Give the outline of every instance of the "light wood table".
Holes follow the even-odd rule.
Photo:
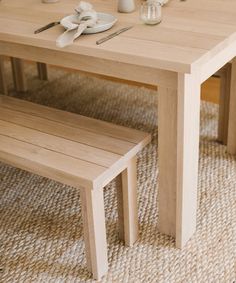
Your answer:
[[[48,5],[43,4],[38,0],[3,0],[0,4],[0,54],[25,59],[61,66],[93,73],[155,85],[159,86],[158,97],[158,152],[159,174],[158,178],[159,196],[159,231],[176,237],[176,247],[183,247],[193,234],[196,228],[197,194],[199,142],[200,86],[208,78],[236,56],[236,2],[231,0],[189,0],[185,1],[173,0],[163,10],[163,20],[161,24],[156,26],[145,26],[139,20],[138,11],[131,14],[117,14],[116,1],[95,0],[91,1],[97,11],[112,13],[118,17],[119,21],[111,30],[101,34],[83,36],[72,46],[59,50],[55,45],[56,37],[63,32],[62,27],[58,26],[37,35],[32,34],[34,30],[52,21],[58,20],[64,16],[72,12],[78,1],[72,0],[61,0],[58,4]],[[232,67],[232,77],[229,116],[228,148],[231,153],[236,153],[236,111],[232,111],[236,108],[236,62],[234,59]],[[95,44],[96,40],[118,29],[130,25],[134,25],[132,29],[109,41],[99,46]]]

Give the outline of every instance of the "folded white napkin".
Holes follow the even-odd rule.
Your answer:
[[[56,41],[56,45],[61,48],[73,44],[74,40],[80,36],[86,28],[95,26],[97,22],[98,17],[96,12],[91,4],[87,2],[81,1],[78,6],[75,10],[76,14],[66,17],[65,18],[61,20],[61,25],[63,25],[66,29],[66,30],[63,34],[58,37]]]

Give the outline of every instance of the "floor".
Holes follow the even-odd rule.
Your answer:
[[[176,250],[173,238],[160,234],[157,229],[158,223],[158,159],[157,142],[158,138],[157,95],[154,90],[135,86],[129,86],[118,83],[53,69],[49,71],[49,82],[39,82],[33,65],[26,68],[29,91],[24,94],[16,94],[12,88],[12,84],[10,80],[10,95],[104,120],[150,132],[152,136],[152,143],[138,155],[138,194],[140,237],[137,243],[131,248],[124,247],[117,234],[117,210],[115,182],[110,183],[104,191],[108,245],[109,273],[100,281],[104,283],[211,283],[233,283],[236,279],[236,157],[228,154],[225,147],[217,142],[218,104],[201,102],[201,118],[197,231],[183,250]],[[52,181],[0,163],[0,283],[64,283],[93,282],[90,278],[91,274],[87,271],[84,250],[79,190]],[[10,73],[8,68],[8,78]]]

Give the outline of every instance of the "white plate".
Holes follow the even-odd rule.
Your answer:
[[[84,34],[92,34],[97,33],[108,30],[109,29],[117,22],[117,18],[110,14],[104,13],[97,13],[98,17],[98,21],[96,25],[94,27],[90,27],[86,29],[83,33]],[[75,15],[70,15],[66,17],[64,17],[61,21],[61,25],[64,26],[65,29],[72,29],[77,27],[77,25],[70,22],[76,21],[78,18],[78,16],[74,14]]]

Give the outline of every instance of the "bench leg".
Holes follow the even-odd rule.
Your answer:
[[[229,103],[229,113],[228,131],[228,135],[227,148],[228,152],[232,154],[236,154],[236,58],[234,58],[232,62],[231,71],[230,93],[229,96],[230,96]]]
[[[85,189],[81,189],[81,196],[82,210],[83,224],[85,245],[87,264],[88,269],[93,273],[93,279],[100,280],[103,275],[105,275],[108,269],[107,248],[105,222],[104,202],[103,195],[103,189],[96,189],[92,190],[83,188]]]
[[[218,135],[218,140],[221,142],[225,145],[227,145],[228,135],[229,112],[230,91],[231,75],[231,64],[229,63],[220,70],[217,74],[219,75],[220,79],[220,85],[221,83],[220,91],[219,112]]]
[[[27,86],[26,79],[24,73],[24,64],[23,60],[19,59],[20,58],[15,58],[11,57],[11,61],[13,78],[15,89],[18,92],[26,92],[27,90]]]
[[[119,178],[117,185],[118,214],[119,232],[120,239],[124,241],[127,246],[131,246],[135,243],[138,238],[138,219],[137,196],[137,185],[136,162],[136,157],[129,161],[128,167],[116,178]]]
[[[4,64],[4,57],[2,56],[0,56],[0,94],[4,94],[7,95],[8,91],[7,87],[7,83],[6,78]]]
[[[37,64],[38,76],[40,80],[48,80],[48,76],[47,65],[45,63],[41,63],[37,62]]]

